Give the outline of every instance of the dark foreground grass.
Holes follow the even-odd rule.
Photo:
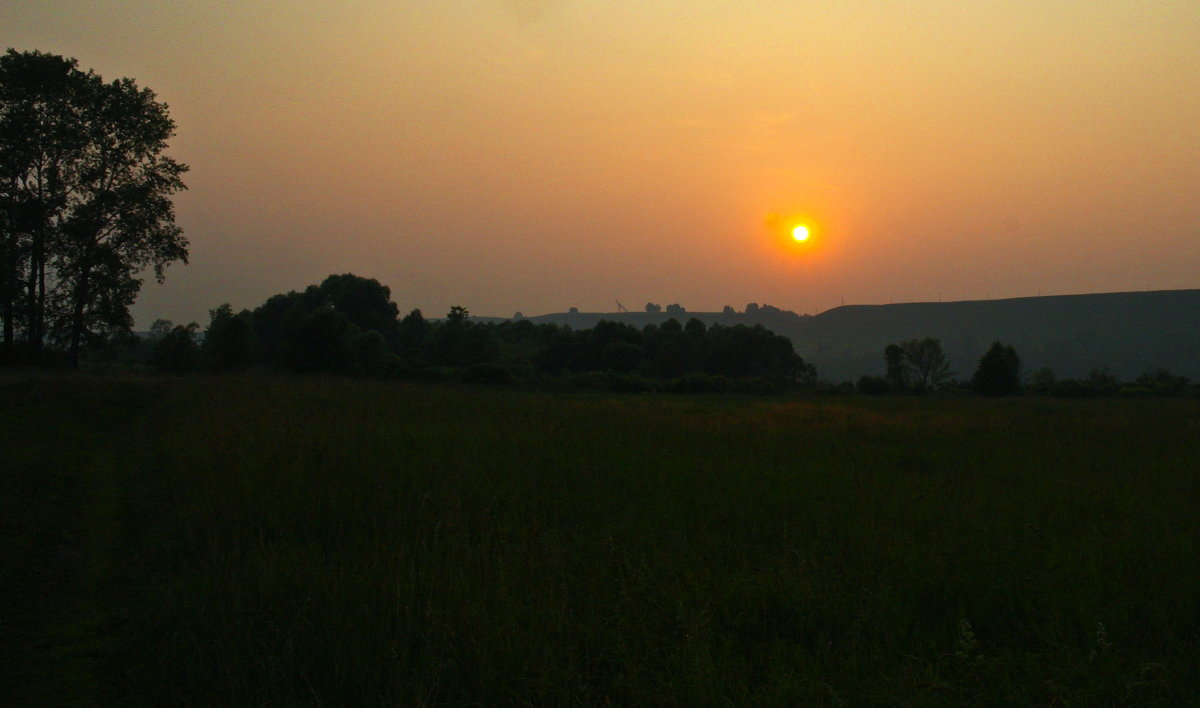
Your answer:
[[[108,380],[52,378],[0,380],[3,514],[0,703],[148,705],[727,704],[1182,704],[1200,694],[1200,474],[1200,404],[1181,400],[767,399],[583,396],[338,381],[219,379]]]

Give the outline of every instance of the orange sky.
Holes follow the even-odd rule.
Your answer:
[[[148,282],[134,310],[141,328],[157,317],[207,322],[206,311],[227,300],[238,309],[342,271],[376,278],[390,286],[398,305],[440,315],[457,303],[480,315],[614,309],[614,298],[634,310],[649,301],[706,311],[753,301],[809,313],[837,305],[1081,292],[1200,287],[1200,4],[1196,0],[1080,3],[662,0],[442,0],[426,3],[373,0],[49,1],[0,5],[4,45],[73,56],[108,79],[128,75],[169,103],[179,131],[170,152],[192,166],[177,216],[191,242],[191,265],[170,267],[165,286]],[[786,239],[795,218],[807,219],[814,236],[801,246]]]

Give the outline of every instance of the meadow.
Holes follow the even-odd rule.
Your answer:
[[[0,379],[0,703],[7,705],[1044,705],[1181,704],[1200,694],[1200,401],[1154,399],[1051,400],[1038,398],[611,395],[289,377],[112,377],[9,374]]]

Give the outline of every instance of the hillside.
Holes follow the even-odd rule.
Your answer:
[[[1059,378],[1087,376],[1092,369],[1105,368],[1123,378],[1134,378],[1149,368],[1161,367],[1200,380],[1200,290],[1161,291],[1032,297],[998,300],[841,306],[813,316],[772,309],[754,313],[686,312],[682,319],[694,317],[709,325],[759,324],[791,338],[798,353],[817,368],[822,379],[836,381],[883,373],[882,352],[886,344],[912,338],[935,337],[941,339],[958,378],[969,377],[981,355],[995,339],[1014,345],[1027,372],[1050,366]],[[603,318],[640,326],[667,321],[668,313],[580,313],[552,313],[528,319],[587,329]]]

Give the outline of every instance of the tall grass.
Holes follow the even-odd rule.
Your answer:
[[[1200,552],[1195,510],[1200,504],[1200,406],[1189,401],[619,397],[318,380],[225,378],[118,382],[78,381],[55,392],[90,413],[72,418],[51,404],[23,431],[53,460],[52,435],[89,441],[84,461],[58,469],[79,501],[57,512],[78,515],[81,559],[71,573],[84,581],[65,606],[85,607],[102,630],[64,635],[64,645],[95,643],[103,650],[66,659],[63,670],[86,665],[96,697],[118,704],[777,704],[1152,703],[1200,695]],[[12,406],[37,387],[8,381],[1,396]]]

